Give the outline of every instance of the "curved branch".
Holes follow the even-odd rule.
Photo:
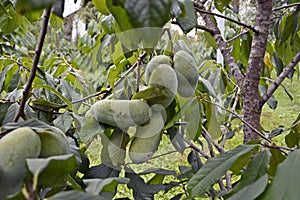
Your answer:
[[[14,122],[17,122],[20,117],[25,118],[26,118],[25,111],[25,105],[29,95],[32,85],[33,82],[38,68],[38,64],[42,50],[42,49],[47,31],[47,28],[50,16],[51,10],[51,8],[46,8],[43,15],[43,20],[42,27],[40,33],[39,38],[35,52],[35,54],[33,62],[32,67],[29,78],[23,92],[23,98],[22,98],[18,112],[14,119]]]
[[[286,77],[287,77],[297,64],[300,60],[300,52],[298,52],[292,60],[284,69],[275,81],[268,90],[263,96],[259,102],[261,107],[264,105],[273,94],[276,90],[281,84]]]
[[[252,26],[241,22],[225,16],[220,14],[215,13],[204,10],[196,7],[197,8],[195,8],[197,12],[207,14],[216,16],[227,20],[237,24],[244,27],[249,29],[253,31],[254,32],[258,33],[258,30],[257,30]]]
[[[300,2],[296,3],[288,4],[286,5],[274,8],[273,11],[278,11],[282,9],[288,8],[296,6],[299,6],[300,4]]]

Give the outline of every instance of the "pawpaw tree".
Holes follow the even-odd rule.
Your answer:
[[[0,3],[0,110],[0,199],[164,199],[298,199],[299,171],[299,115],[291,119],[291,126],[282,126],[280,121],[276,122],[277,127],[273,130],[263,129],[261,117],[266,106],[276,110],[278,102],[274,94],[279,87],[283,87],[287,97],[292,101],[293,96],[282,82],[286,79],[295,80],[299,75],[300,45],[299,15],[300,5],[296,0],[282,1],[260,0],[254,2],[213,0],[209,1],[175,0],[92,0],[72,3],[80,3],[80,9],[71,14],[65,14],[71,3],[63,0],[5,0]],[[72,37],[72,26],[84,24],[84,31]]]

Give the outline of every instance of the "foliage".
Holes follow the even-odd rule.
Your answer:
[[[293,121],[291,127],[279,127],[273,130],[263,130],[259,121],[263,104],[267,104],[272,109],[276,109],[277,103],[274,92],[280,84],[290,100],[294,98],[282,83],[286,77],[292,80],[299,74],[300,46],[299,14],[300,6],[296,1],[289,1],[287,5],[276,1],[276,7],[270,9],[273,18],[262,15],[263,5],[272,1],[257,1],[256,17],[266,23],[247,24],[237,21],[241,16],[236,12],[233,1],[207,1],[203,5],[190,0],[151,0],[147,1],[127,0],[95,0],[84,2],[76,15],[86,23],[87,29],[84,35],[70,42],[63,31],[68,17],[63,17],[64,1],[7,0],[0,2],[0,119],[1,126],[0,139],[0,199],[102,199],[125,198],[119,188],[125,188],[134,199],[156,199],[162,193],[170,199],[216,198],[227,199],[297,199],[299,195],[297,188],[300,182],[297,170],[299,166],[299,127],[300,114]],[[158,163],[163,163],[166,156],[171,154],[176,161],[177,151],[184,160],[184,164],[162,168]],[[225,34],[221,34],[216,24],[215,13],[210,11],[212,7],[221,12],[218,16],[225,19]],[[233,147],[228,145],[229,141],[238,137],[242,131],[246,143]],[[226,63],[217,63],[217,48],[223,55]],[[90,149],[99,153],[99,158],[94,159],[89,153]],[[278,137],[285,138],[285,142],[276,143]],[[173,29],[178,25],[183,32]],[[196,29],[196,33],[191,38],[190,33]]]

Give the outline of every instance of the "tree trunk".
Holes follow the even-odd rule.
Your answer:
[[[269,26],[271,22],[272,6],[272,0],[258,0],[256,8],[257,10],[256,20],[255,25],[255,29],[259,32],[254,34],[251,50],[246,75],[243,86],[243,96],[244,120],[246,121],[256,129],[260,131],[260,118],[262,107],[259,102],[260,100],[259,91],[259,87],[260,73],[263,63],[266,48],[267,44],[267,40],[269,31]],[[259,136],[253,129],[246,125],[244,125],[244,143],[254,140],[259,139]]]

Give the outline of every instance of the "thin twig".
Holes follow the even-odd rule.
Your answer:
[[[229,130],[231,120],[232,120],[233,115],[231,112],[228,119],[228,123],[226,124],[226,128],[224,133],[223,136],[221,145],[224,149],[226,141],[227,137],[227,134]],[[238,103],[240,92],[241,91],[239,87],[238,90],[235,95],[235,99],[231,110],[233,113],[234,111],[235,110]]]
[[[80,99],[73,101],[72,104],[75,104],[80,103],[89,99],[92,98],[96,97],[103,94],[107,94],[112,91],[112,87],[107,88],[106,90],[95,93]],[[123,76],[122,76],[115,82],[114,87],[117,87],[125,78],[126,77],[135,70],[136,66],[137,68],[138,60],[136,63],[125,72]],[[142,60],[146,57],[147,53],[145,52],[141,54],[139,58]]]
[[[256,129],[250,124],[239,116],[239,115],[235,113],[230,110],[227,109],[222,106],[215,103],[207,100],[205,99],[200,99],[202,100],[209,103],[214,105],[222,109],[223,110],[227,111],[227,112],[231,113],[238,118],[246,125],[250,127],[255,133],[265,140],[270,143],[272,143],[272,141],[261,133],[261,132]]]
[[[244,27],[249,29],[256,33],[259,33],[259,31],[257,30],[252,26],[238,21],[233,19],[220,14],[215,13],[204,10],[197,7],[195,7],[196,11],[202,13],[216,16],[227,20],[237,24]]]
[[[203,129],[202,133],[203,137],[207,139],[206,140],[212,144],[220,153],[224,152],[224,148],[218,144],[213,140],[208,132],[204,126],[202,124],[202,131]]]
[[[273,83],[265,94],[264,94],[259,103],[260,106],[262,107],[268,100],[273,94],[283,81],[290,73],[298,63],[300,60],[300,52],[298,52],[292,60],[284,69],[278,77]]]
[[[22,98],[18,112],[14,120],[12,121],[17,122],[20,117],[24,118],[25,119],[26,118],[25,111],[25,105],[29,95],[32,85],[33,82],[37,72],[38,64],[42,50],[42,49],[44,42],[45,37],[47,32],[47,28],[50,16],[51,10],[51,8],[46,8],[43,15],[43,20],[42,27],[40,33],[39,39],[37,45],[35,54],[33,62],[32,67],[29,78],[25,87],[23,91],[23,98]]]
[[[274,8],[273,11],[277,11],[283,9],[292,7],[297,6],[299,6],[300,4],[300,2],[295,3],[289,4],[286,5]]]
[[[137,61],[137,70],[136,85],[136,92],[139,92],[139,87],[141,75],[140,66],[141,68],[141,63],[142,61],[140,56]]]
[[[198,24],[196,27],[198,29],[200,29],[208,32],[213,35],[214,33],[214,31],[206,26]]]
[[[241,36],[242,35],[249,32],[249,30],[246,30],[242,32],[237,35],[234,36],[226,41],[228,43],[229,43],[234,40]]]
[[[184,140],[190,147],[191,148],[193,149],[202,155],[204,158],[208,159],[211,157],[204,152],[204,151],[199,148],[189,140],[183,137]]]

